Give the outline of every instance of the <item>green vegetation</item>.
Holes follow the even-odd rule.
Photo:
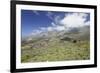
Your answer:
[[[52,38],[52,39],[47,40],[49,41],[43,40],[45,39],[36,42],[32,42],[25,45],[22,45],[21,54],[21,62],[38,62],[53,61],[61,61],[76,60],[86,60],[90,58],[90,42],[87,40],[81,40],[76,42],[68,41],[64,41],[63,39],[63,41],[56,38]]]
[[[53,61],[62,61],[77,60],[86,60],[90,59],[90,28],[89,26],[87,27],[81,27],[78,32],[74,31],[66,32],[68,31],[63,31],[57,32],[59,31],[55,32],[57,31],[54,32],[54,31],[49,32],[49,35],[48,32],[44,33],[48,35],[46,36],[47,35],[43,35],[43,33],[39,34],[37,37],[31,36],[33,37],[26,38],[26,39],[21,41],[21,62],[25,63],[26,62],[38,62]]]

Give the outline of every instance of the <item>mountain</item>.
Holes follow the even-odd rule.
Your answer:
[[[64,30],[60,31],[53,31],[41,32],[41,33],[34,36],[32,35],[28,37],[23,39],[22,42],[23,44],[21,45],[29,43],[36,43],[38,41],[39,43],[39,40],[41,44],[41,40],[43,42],[47,42],[47,40],[50,41],[51,40],[56,41],[54,40],[58,41],[56,40],[62,41],[66,41],[79,40],[90,40],[90,26],[83,26],[85,27],[75,28],[70,28],[70,30],[68,31]]]
[[[23,39],[22,41],[26,42],[25,41],[27,42],[36,41],[37,41],[46,39],[50,39],[54,38],[59,39],[69,38],[79,40],[89,40],[90,36],[90,26],[83,26],[85,27],[75,28],[70,28],[70,30],[66,31],[67,30],[59,31],[53,31],[41,32],[41,33],[34,36],[35,35],[32,35],[28,37]],[[37,39],[38,39],[39,40],[37,40]]]
[[[21,62],[37,62],[52,61],[57,61],[78,60],[86,60],[90,59],[90,39],[89,41],[90,37],[90,26],[83,26],[85,27],[75,28],[70,28],[70,30],[68,31],[65,30],[61,31],[55,31],[41,32],[41,33],[34,36],[33,35],[23,38],[21,42]]]

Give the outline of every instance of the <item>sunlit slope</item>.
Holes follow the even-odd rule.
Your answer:
[[[85,60],[90,59],[90,34],[89,34],[90,32],[89,27],[82,27],[84,28],[80,28],[79,31],[72,30],[69,32],[63,32],[65,31],[59,32],[50,32],[48,36],[44,37],[46,36],[36,38],[32,37],[31,39],[27,41],[23,41],[22,43],[21,54],[21,62],[38,62],[53,61],[62,61],[77,60]],[[59,34],[61,35],[58,35]]]

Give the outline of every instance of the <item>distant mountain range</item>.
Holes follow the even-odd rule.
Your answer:
[[[90,40],[90,26],[83,26],[85,27],[75,28],[70,28],[70,30],[65,31],[67,30],[59,31],[53,31],[41,32],[41,33],[36,35],[32,35],[28,37],[24,38],[22,38],[22,43],[26,43],[38,41],[43,40],[45,41],[46,39],[49,40],[56,39],[60,40],[69,41],[69,39],[72,40],[70,39],[74,40],[72,39],[79,40]]]

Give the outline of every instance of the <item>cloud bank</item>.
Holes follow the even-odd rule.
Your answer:
[[[65,14],[64,18],[60,19],[60,16],[56,16],[54,19],[52,17],[53,13],[52,12],[48,12],[47,15],[50,19],[52,19],[55,21],[51,22],[51,26],[45,27],[40,27],[39,29],[35,30],[33,30],[32,34],[38,34],[42,32],[55,31],[69,30],[71,28],[77,28],[81,27],[89,25],[88,26],[90,25],[90,20],[86,21],[88,16],[88,14],[86,13],[65,13]]]
[[[67,28],[71,27],[75,28],[73,27],[81,27],[87,25],[89,25],[89,22],[85,22],[86,18],[87,18],[88,14],[84,13],[73,13],[71,14],[66,14],[64,18],[64,19],[61,20],[61,24]]]

